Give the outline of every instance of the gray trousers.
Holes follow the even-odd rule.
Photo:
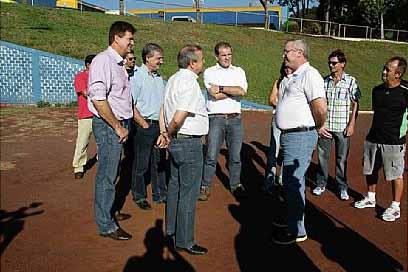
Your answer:
[[[350,137],[345,137],[342,132],[330,132],[332,136],[332,139],[328,139],[319,137],[317,146],[318,156],[317,184],[317,186],[321,187],[325,187],[327,185],[328,175],[328,168],[330,156],[332,142],[334,139],[335,147],[335,156],[336,162],[335,181],[337,186],[339,190],[347,190],[348,187],[347,182],[347,160],[349,152],[350,141]]]

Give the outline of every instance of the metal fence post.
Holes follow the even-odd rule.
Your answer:
[[[331,36],[331,24],[333,23],[329,22],[329,26],[328,35]]]
[[[341,37],[341,24],[339,24],[338,37]]]
[[[396,40],[399,41],[399,30],[397,30],[397,36]]]
[[[303,18],[301,18],[300,21],[300,33],[303,33]]]
[[[237,26],[238,18],[238,13],[236,10],[235,15],[235,26]]]

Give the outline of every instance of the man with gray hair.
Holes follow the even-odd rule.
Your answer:
[[[273,238],[273,242],[284,245],[305,241],[308,238],[304,224],[305,198],[305,174],[310,164],[312,154],[318,139],[317,129],[321,128],[324,124],[326,116],[327,108],[323,79],[317,70],[311,66],[308,61],[308,47],[305,41],[301,40],[290,40],[286,42],[283,55],[285,65],[294,71],[288,81],[286,86],[283,91],[282,100],[278,103],[276,111],[277,125],[281,132],[281,146],[283,153],[283,185],[287,200],[288,216],[287,221],[288,231],[279,232]]]
[[[166,211],[166,232],[168,236],[175,240],[176,250],[183,251],[193,255],[199,255],[206,254],[208,250],[196,244],[194,238],[195,208],[200,188],[200,182],[203,169],[203,138],[208,132],[209,123],[203,94],[197,81],[198,75],[202,72],[204,61],[202,49],[197,45],[187,45],[180,50],[177,57],[180,70],[170,78],[166,86],[164,102],[161,118],[161,134],[157,142],[158,147],[165,147],[169,144],[169,151],[171,159],[171,174],[168,189]]]
[[[134,106],[134,121],[133,148],[134,154],[131,189],[134,200],[139,208],[150,211],[151,207],[147,199],[146,181],[145,177],[150,165],[150,171],[153,203],[163,203],[166,199],[165,168],[164,163],[165,155],[165,151],[154,147],[156,141],[160,133],[159,124],[160,109],[163,103],[165,86],[164,82],[158,71],[163,62],[163,50],[158,44],[148,43],[142,48],[142,59],[143,63],[131,79],[131,88]]]

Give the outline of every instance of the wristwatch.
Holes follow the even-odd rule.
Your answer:
[[[220,86],[218,87],[219,91],[219,92],[223,92],[224,88],[224,86]]]

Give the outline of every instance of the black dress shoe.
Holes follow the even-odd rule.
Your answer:
[[[115,231],[110,233],[106,233],[106,234],[101,233],[100,236],[113,239],[116,240],[128,240],[132,238],[132,235],[131,235],[125,231],[121,228],[120,227]]]
[[[115,213],[115,217],[117,221],[123,221],[128,219],[132,216],[130,214],[122,213],[118,211],[118,212]]]
[[[75,173],[74,174],[74,178],[77,179],[82,179],[84,175],[84,172],[77,172]]]
[[[239,186],[232,190],[232,193],[236,199],[240,199],[247,198],[248,196],[247,192],[242,185],[239,185]]]
[[[172,249],[175,249],[176,248],[175,243],[175,235],[173,234],[174,235],[167,234],[165,237],[165,242],[168,247]]]
[[[151,210],[152,208],[148,201],[147,200],[143,200],[141,201],[137,201],[136,203],[139,208],[143,210]]]
[[[205,248],[198,245],[193,245],[193,246],[189,248],[185,248],[179,247],[176,246],[176,250],[179,251],[184,251],[192,255],[203,255],[207,253],[208,251],[209,250]]]

